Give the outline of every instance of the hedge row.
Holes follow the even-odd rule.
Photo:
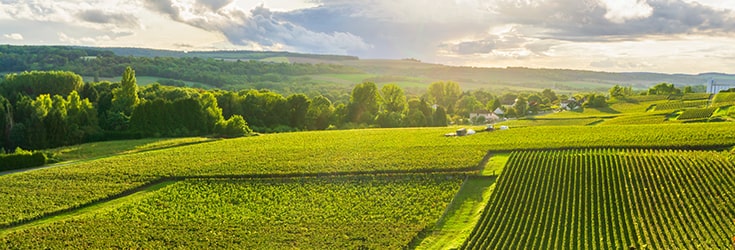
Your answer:
[[[0,154],[0,171],[4,171],[41,166],[46,163],[47,158],[45,154],[41,152],[32,152],[34,153],[26,152],[20,152],[22,153],[10,154]]]

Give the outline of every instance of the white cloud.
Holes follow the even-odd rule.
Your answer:
[[[644,0],[599,0],[603,6],[607,9],[607,13],[603,16],[614,23],[623,23],[628,20],[630,20],[646,18],[652,15],[654,9]]]
[[[8,39],[19,41],[24,40],[24,38],[21,34],[17,33],[12,33],[10,34],[4,34],[3,36]]]

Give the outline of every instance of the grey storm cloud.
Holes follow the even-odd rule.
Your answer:
[[[107,12],[100,10],[86,10],[78,13],[77,16],[83,20],[88,22],[102,24],[111,24],[122,27],[134,28],[140,26],[140,23],[137,17],[130,15],[122,13]]]

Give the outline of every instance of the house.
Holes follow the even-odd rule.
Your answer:
[[[720,92],[720,91],[727,90],[733,88],[735,88],[735,82],[719,82],[713,79],[710,79],[707,84],[706,94],[707,93],[712,94],[716,94]]]
[[[480,110],[478,111],[472,112],[469,117],[471,122],[472,121],[477,121],[478,117],[483,117],[486,124],[487,123],[496,121],[500,119],[500,117],[494,113],[486,110]]]
[[[570,98],[566,100],[562,100],[560,103],[560,109],[565,110],[572,110],[577,109],[581,106],[579,102],[573,97],[570,97]]]

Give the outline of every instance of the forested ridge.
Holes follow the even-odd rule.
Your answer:
[[[212,58],[218,53],[210,52],[209,57],[190,57],[156,56],[152,57],[134,56],[118,56],[111,51],[98,48],[85,48],[54,46],[22,46],[0,45],[0,73],[5,72],[40,71],[57,70],[70,71],[83,76],[106,77],[117,77],[127,66],[132,66],[139,75],[150,76],[188,81],[199,82],[213,87],[229,89],[244,87],[279,89],[284,82],[289,83],[304,80],[297,77],[312,74],[343,73],[358,73],[359,71],[350,67],[332,64],[284,63],[263,62],[254,60],[228,60]],[[227,56],[223,51],[222,56]]]

